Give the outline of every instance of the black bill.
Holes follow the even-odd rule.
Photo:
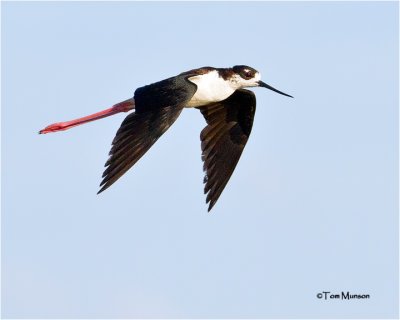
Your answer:
[[[260,87],[264,87],[276,92],[283,95],[293,98],[293,96],[289,95],[278,90],[267,84],[262,81],[258,81],[258,83]]]

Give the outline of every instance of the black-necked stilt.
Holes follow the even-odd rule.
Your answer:
[[[88,116],[71,121],[52,124],[40,131],[41,134],[63,130],[121,112],[126,112],[135,108],[135,112],[130,114],[125,118],[115,136],[100,186],[100,193],[109,187],[116,181],[142,157],[158,139],[175,121],[185,106],[199,108],[208,124],[202,131],[200,136],[205,175],[204,181],[205,185],[204,192],[207,196],[205,203],[209,203],[208,212],[212,209],[225,187],[235,168],[251,132],[256,105],[256,99],[254,93],[242,88],[251,87],[264,87],[286,96],[293,97],[276,89],[261,81],[260,73],[251,67],[240,65],[232,68],[221,68],[205,67],[188,71],[175,76],[137,89],[134,93],[134,97],[117,104],[110,108]]]

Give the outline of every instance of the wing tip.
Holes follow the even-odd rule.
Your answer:
[[[100,184],[100,186],[99,184],[100,190],[96,193],[99,194],[101,193],[111,186],[111,184],[109,184],[107,180],[103,179],[103,180]]]
[[[210,213],[211,213],[212,208],[213,208],[215,203],[210,203],[207,210],[209,214]]]
[[[106,188],[102,187],[97,193],[97,195],[98,195],[104,191],[105,191]]]

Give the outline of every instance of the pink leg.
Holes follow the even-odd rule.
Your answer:
[[[114,105],[110,108],[84,117],[69,121],[56,123],[50,125],[39,131],[39,134],[43,134],[60,131],[66,130],[79,125],[113,115],[122,112],[127,112],[133,109],[135,105],[133,97],[130,99],[126,100]]]

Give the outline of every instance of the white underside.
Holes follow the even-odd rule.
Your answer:
[[[188,108],[197,107],[224,100],[230,96],[236,89],[232,87],[232,83],[229,82],[220,77],[219,76],[217,71],[212,71],[206,74],[194,76],[187,79],[197,85],[197,91],[187,105]]]

